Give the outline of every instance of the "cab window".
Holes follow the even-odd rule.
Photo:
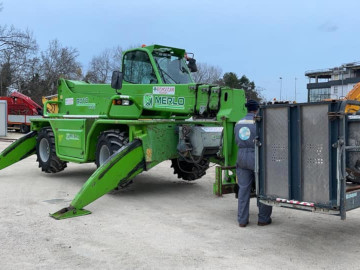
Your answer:
[[[176,56],[168,54],[168,55],[164,54],[158,55],[160,54],[153,53],[154,59],[158,67],[159,72],[162,79],[165,84],[187,84],[193,82],[191,76],[187,67],[186,68],[186,63],[183,58]]]
[[[156,76],[149,57],[147,53],[143,51],[132,51],[124,54],[124,64],[123,68],[124,80],[131,83],[138,84],[154,84],[158,83]]]

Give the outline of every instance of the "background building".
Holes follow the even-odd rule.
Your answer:
[[[356,83],[360,82],[360,62],[354,62],[341,65],[340,67],[336,67],[327,69],[317,70],[313,70],[305,72],[305,76],[309,77],[309,83],[307,84],[308,94],[308,102],[315,102],[320,101],[326,99],[340,99],[346,96]]]

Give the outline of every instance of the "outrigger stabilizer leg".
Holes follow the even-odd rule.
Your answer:
[[[22,137],[14,142],[2,152],[1,151],[0,158],[0,170],[1,170],[13,164],[34,154],[35,154],[36,150],[36,138],[37,132],[35,131],[31,131],[31,132]]]
[[[82,208],[94,201],[120,185],[130,181],[138,174],[145,170],[145,162],[143,149],[141,141],[136,139],[128,144],[121,148],[115,153],[102,165],[93,173],[75,197],[69,206],[51,215],[50,216],[56,219],[65,219],[90,214],[91,212]]]

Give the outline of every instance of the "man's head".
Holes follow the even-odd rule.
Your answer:
[[[254,100],[248,100],[246,104],[245,105],[246,109],[247,107],[248,112],[256,112],[258,110],[259,106],[258,102]]]

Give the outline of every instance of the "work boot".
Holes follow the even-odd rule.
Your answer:
[[[239,223],[239,227],[245,228],[243,227],[245,227],[250,223],[248,222],[244,224]]]
[[[270,218],[271,219],[267,222],[258,222],[258,226],[266,226],[271,224],[272,223],[272,219]]]

